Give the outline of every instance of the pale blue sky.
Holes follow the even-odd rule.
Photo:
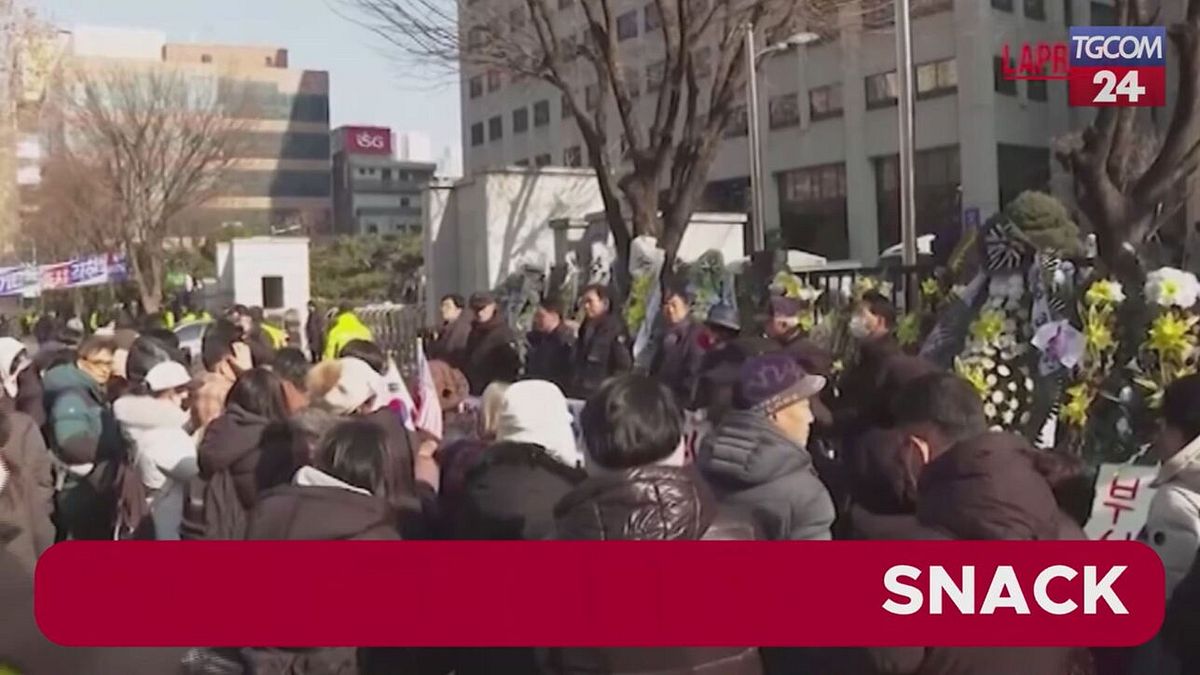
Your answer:
[[[244,44],[262,44],[288,48],[291,67],[330,71],[332,125],[359,124],[391,126],[395,131],[419,131],[430,136],[436,160],[448,145],[460,156],[460,118],[457,86],[448,85],[445,74],[423,79],[410,67],[403,67],[388,52],[380,39],[333,12],[329,4],[338,0],[30,0],[40,13],[65,29],[77,24],[144,28],[165,31],[168,40]]]

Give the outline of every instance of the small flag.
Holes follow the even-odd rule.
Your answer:
[[[388,368],[382,380],[387,392],[381,399],[380,407],[388,406],[394,409],[398,408],[398,413],[406,428],[410,431],[415,431],[414,416],[417,406],[408,388],[405,384],[394,359],[389,355],[388,360]]]
[[[429,363],[425,355],[422,342],[418,339],[417,352],[418,382],[417,386],[419,402],[416,406],[416,427],[427,432],[440,439],[444,433],[444,421],[438,392]]]

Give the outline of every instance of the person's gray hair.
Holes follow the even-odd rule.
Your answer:
[[[310,461],[312,454],[332,428],[343,419],[323,406],[309,406],[293,414],[290,424],[300,437],[304,447],[308,449]]]

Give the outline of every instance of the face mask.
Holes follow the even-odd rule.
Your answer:
[[[854,315],[849,322],[849,331],[854,338],[861,339],[867,338],[872,333],[867,318],[861,315]]]

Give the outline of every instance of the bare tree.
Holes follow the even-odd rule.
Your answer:
[[[1188,191],[1188,184],[1200,163],[1200,110],[1196,109],[1200,92],[1200,0],[1186,0],[1182,20],[1169,26],[1167,33],[1176,58],[1171,61],[1179,79],[1174,110],[1162,137],[1156,132],[1153,114],[1141,108],[1101,108],[1092,124],[1079,136],[1068,138],[1056,156],[1073,177],[1077,202],[1093,228],[1102,262],[1114,273],[1128,280],[1138,280],[1152,262],[1147,239],[1182,207]],[[1122,25],[1160,25],[1165,3],[1149,0],[1116,0],[1117,17]]]
[[[561,93],[562,105],[580,132],[591,167],[595,170],[608,224],[621,255],[627,255],[632,237],[651,234],[673,261],[721,141],[723,130],[741,113],[746,75],[745,30],[754,24],[763,36],[778,37],[795,28],[802,0],[650,0],[647,30],[657,36],[652,57],[646,58],[621,37],[618,0],[571,0],[572,15],[560,10],[561,0],[512,0],[505,2],[466,0],[342,0],[353,9],[357,21],[388,41],[404,56],[424,64],[462,70],[470,75],[491,71],[550,84]]]
[[[162,302],[164,274],[164,243],[180,234],[180,215],[199,207],[220,192],[226,173],[236,161],[242,131],[247,127],[242,87],[236,81],[194,71],[175,70],[158,66],[128,66],[67,72],[59,94],[62,136],[42,186],[46,219],[61,228],[57,232],[95,249],[112,248],[125,251],[145,309],[157,312]]]

